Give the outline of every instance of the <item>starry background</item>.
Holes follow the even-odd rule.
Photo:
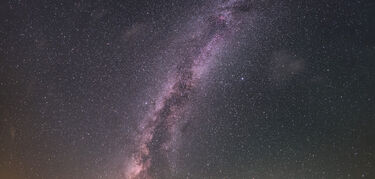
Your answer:
[[[375,178],[375,106],[374,102],[375,80],[375,3],[364,1],[290,1],[280,2],[267,0],[253,3],[252,11],[256,12],[255,22],[235,40],[241,45],[232,47],[210,73],[203,88],[192,100],[194,106],[184,117],[190,119],[182,130],[180,154],[175,178]],[[167,50],[169,39],[184,31],[183,25],[190,16],[198,15],[204,1],[76,1],[11,1],[0,2],[0,178],[121,178],[121,167],[138,121],[147,110],[164,79],[162,74],[174,61],[170,58],[161,58]]]

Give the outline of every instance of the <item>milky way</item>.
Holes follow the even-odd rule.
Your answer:
[[[169,77],[169,81],[166,84],[165,88],[158,97],[154,107],[139,124],[139,133],[135,140],[136,144],[135,152],[130,159],[126,161],[124,173],[125,177],[130,179],[137,178],[153,178],[152,171],[156,171],[162,165],[171,165],[168,161],[168,154],[176,150],[172,145],[180,118],[181,113],[190,99],[192,94],[197,87],[200,80],[214,62],[217,55],[224,50],[224,43],[232,40],[241,23],[241,19],[236,16],[239,13],[248,11],[249,5],[240,1],[232,0],[216,5],[213,12],[203,16],[205,27],[196,27],[189,40],[193,47],[188,47],[180,50],[185,51],[177,58],[183,58],[178,60],[179,62],[175,67],[175,73]],[[157,164],[153,161],[156,157],[160,159]]]
[[[78,178],[83,179],[209,179],[278,178],[375,178],[375,93],[375,4],[365,0],[158,0],[78,0],[43,1],[9,0],[0,3],[0,179]]]

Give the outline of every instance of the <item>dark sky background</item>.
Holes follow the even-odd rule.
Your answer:
[[[172,178],[375,178],[375,2],[342,0],[326,1],[277,1],[251,1],[250,11],[254,12],[254,23],[245,27],[234,41],[240,45],[231,47],[213,68],[198,92],[191,98],[192,108],[182,116],[189,121],[183,128],[177,163],[179,168]],[[128,146],[132,145],[135,129],[165,81],[166,73],[176,59],[166,53],[171,48],[170,39],[187,32],[185,28],[189,18],[195,18],[205,11],[204,1],[144,1],[40,1],[13,0],[0,2],[0,178],[16,179],[21,178],[122,178],[123,163],[129,154]]]

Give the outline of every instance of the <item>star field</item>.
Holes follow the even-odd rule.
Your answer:
[[[375,4],[365,1],[271,1],[236,0],[182,1],[20,1],[0,1],[0,178],[18,179],[29,178],[103,178],[107,179],[224,178],[375,178],[375,106],[374,102],[375,80],[375,35]]]

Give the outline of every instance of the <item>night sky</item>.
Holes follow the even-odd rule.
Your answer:
[[[79,0],[50,1],[2,0],[0,4],[0,179],[53,179],[144,179],[259,178],[375,178],[375,3],[359,0],[309,0],[305,1],[255,0],[165,0],[91,1]]]

